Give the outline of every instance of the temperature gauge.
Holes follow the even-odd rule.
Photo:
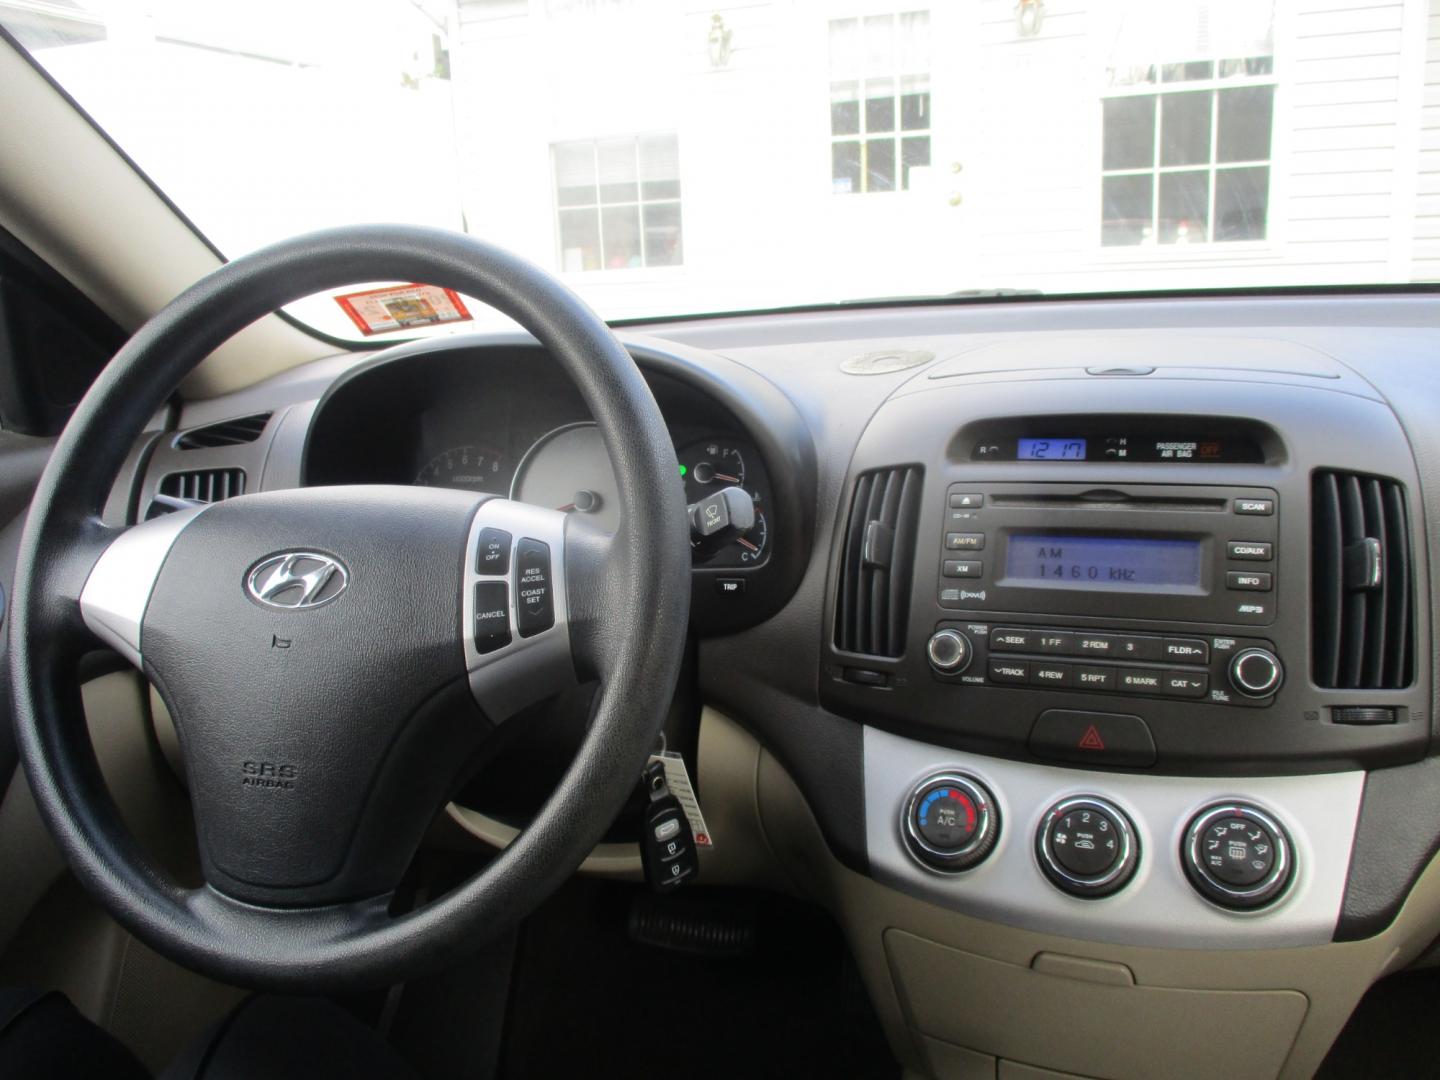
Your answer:
[[[759,564],[768,554],[770,539],[768,534],[767,505],[768,492],[754,450],[732,438],[714,437],[691,444],[681,450],[679,458],[687,502],[693,503],[723,487],[739,486],[754,499],[756,514],[754,527],[737,537],[704,563],[708,567],[746,567]]]

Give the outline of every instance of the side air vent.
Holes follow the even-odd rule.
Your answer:
[[[1412,683],[1414,662],[1413,564],[1404,489],[1394,480],[1349,472],[1326,470],[1315,472],[1312,483],[1312,639],[1314,680],[1321,687],[1343,689],[1401,689]]]
[[[245,493],[246,475],[242,468],[219,468],[172,473],[163,477],[145,517],[152,518],[195,504],[215,503]]]
[[[177,437],[174,444],[177,449],[186,450],[231,446],[254,442],[259,438],[273,413],[265,413],[237,418],[185,431]]]
[[[924,470],[917,466],[876,470],[861,474],[856,483],[845,533],[837,595],[835,645],[842,651],[893,658],[903,654]]]

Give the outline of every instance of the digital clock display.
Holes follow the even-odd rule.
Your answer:
[[[1086,460],[1087,440],[1083,438],[1019,438],[1017,449],[1017,460]]]
[[[1202,590],[1202,545],[1199,540],[1136,536],[1101,536],[1072,534],[1028,533],[1010,535],[1002,584],[1082,590],[1196,594]]]

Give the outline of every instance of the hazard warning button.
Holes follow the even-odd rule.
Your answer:
[[[1103,766],[1149,767],[1156,762],[1156,748],[1149,728],[1139,716],[1075,710],[1054,710],[1043,711],[1037,719],[1028,739],[1029,749],[1037,758]]]

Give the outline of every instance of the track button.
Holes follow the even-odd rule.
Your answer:
[[[1153,765],[1157,756],[1153,737],[1144,720],[1134,715],[1056,709],[1041,712],[1029,736],[1029,749],[1035,756],[1046,759],[1089,764],[1146,767]]]

